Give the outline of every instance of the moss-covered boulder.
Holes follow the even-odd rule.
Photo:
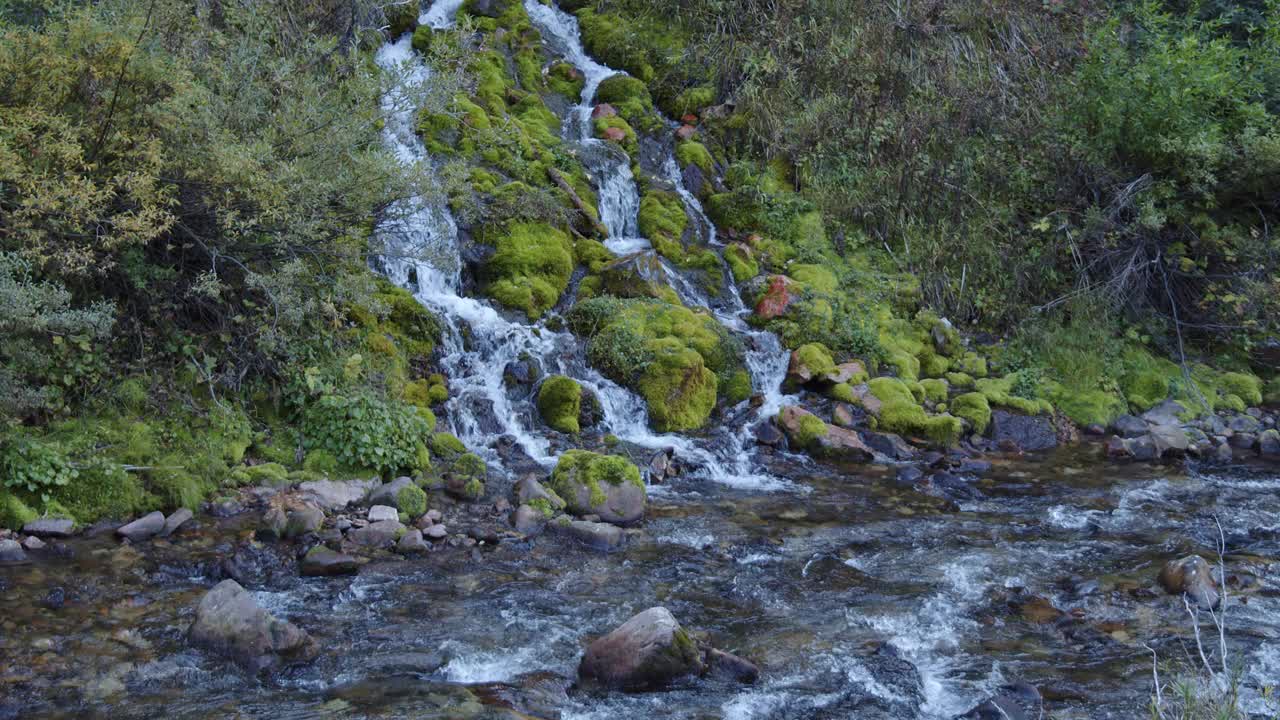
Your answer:
[[[788,379],[796,384],[802,384],[821,379],[836,372],[836,365],[829,350],[822,343],[809,343],[798,348],[792,352],[788,370]]]
[[[871,393],[879,402],[877,418],[877,429],[911,437],[924,439],[936,445],[945,446],[955,444],[962,431],[961,419],[949,414],[929,415],[919,403],[909,386],[898,378],[880,377],[871,380],[868,384]]]
[[[638,468],[626,458],[599,454],[583,450],[570,450],[561,455],[547,486],[567,503],[567,510],[576,515],[597,515],[604,521],[623,525],[635,523],[643,517],[646,500],[646,490]]]
[[[580,430],[579,417],[582,407],[582,389],[579,383],[569,377],[557,375],[547,378],[540,387],[537,399],[537,407],[547,425],[560,432],[577,434]]]
[[[575,266],[573,245],[565,233],[544,223],[532,222],[511,222],[497,229],[488,229],[479,236],[481,241],[496,248],[482,270],[487,294],[507,307],[523,310],[530,319],[539,318],[555,304],[568,286]]]
[[[817,457],[848,462],[864,462],[873,459],[874,453],[857,432],[843,427],[830,425],[811,413],[797,406],[787,406],[780,411],[774,422],[784,431],[793,450],[805,451]]]
[[[974,432],[981,435],[986,431],[991,419],[991,409],[986,396],[981,393],[973,392],[956,396],[949,405],[949,413],[968,421]]]
[[[587,357],[593,366],[615,381],[638,392],[647,401],[652,427],[663,432],[692,430],[704,426],[720,397],[734,403],[750,393],[749,377],[745,373],[742,346],[713,316],[672,304],[653,300],[601,297],[581,302],[569,313],[568,320],[574,332],[588,338]]]

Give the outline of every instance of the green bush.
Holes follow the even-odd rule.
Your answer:
[[[427,423],[411,405],[389,401],[366,394],[352,396],[326,395],[311,403],[304,412],[303,423],[304,444],[308,452],[319,449],[332,453],[340,464],[354,468],[367,468],[383,474],[417,471],[420,463],[419,449],[429,433]]]
[[[0,444],[0,473],[3,477],[4,485],[12,492],[21,492],[40,499],[46,503],[51,501],[57,489],[67,485],[78,477],[79,472],[59,447],[26,436],[14,436]]]

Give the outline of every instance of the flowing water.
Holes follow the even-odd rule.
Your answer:
[[[599,396],[608,429],[634,448],[670,448],[694,470],[653,491],[647,520],[622,552],[604,556],[549,537],[449,548],[413,560],[379,558],[354,578],[298,579],[289,545],[260,546],[246,540],[257,515],[202,520],[196,530],[131,548],[104,535],[75,538],[23,567],[0,569],[0,717],[209,718],[642,718],[799,720],[803,718],[952,718],[1006,680],[1025,679],[1041,687],[1054,718],[1131,718],[1141,716],[1150,692],[1150,645],[1164,658],[1183,658],[1190,633],[1186,612],[1153,584],[1158,569],[1168,558],[1215,549],[1218,517],[1226,529],[1227,567],[1236,585],[1228,614],[1228,641],[1243,670],[1245,702],[1262,713],[1261,686],[1280,681],[1280,478],[1274,469],[1242,466],[1202,474],[1193,469],[1102,465],[1093,452],[1065,450],[1041,458],[1001,461],[976,485],[982,497],[959,507],[900,485],[886,468],[820,466],[786,454],[755,452],[751,428],[793,400],[780,390],[788,357],[776,338],[746,325],[747,310],[732,281],[714,298],[665,263],[662,270],[687,305],[704,307],[742,339],[759,406],[733,409],[715,431],[695,437],[649,431],[643,400],[587,368],[579,342],[572,335],[516,319],[465,293],[458,230],[444,205],[427,199],[402,202],[379,228],[389,250],[380,268],[437,313],[445,326],[440,359],[452,387],[442,420],[502,474],[505,461],[494,438],[506,437],[535,463],[548,467],[567,441],[541,428],[530,402],[503,386],[506,364],[532,358],[548,373],[570,374]],[[581,693],[571,686],[583,644],[644,608],[661,604],[720,646],[761,663],[761,682],[747,687],[698,680],[662,692],[634,695]],[[231,557],[249,568],[247,582],[263,605],[311,631],[324,649],[318,662],[268,679],[250,677],[185,641],[193,606]],[[637,228],[638,191],[627,158],[589,136],[594,90],[613,72],[584,54],[573,16],[529,0],[525,5],[553,51],[584,71],[588,87],[566,120],[564,138],[580,147],[592,172],[612,250],[620,255],[649,249]],[[381,48],[377,62],[410,82],[385,98],[387,144],[406,163],[430,163],[413,130],[412,88],[430,79],[405,36]],[[719,246],[714,229],[668,154],[661,173],[683,199],[705,245]],[[501,525],[496,509],[447,507],[447,521]],[[449,27],[460,0],[433,3],[421,17],[424,25]]]

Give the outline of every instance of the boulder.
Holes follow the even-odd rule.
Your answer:
[[[513,526],[519,532],[526,535],[534,535],[540,532],[546,524],[547,518],[538,510],[528,505],[521,504],[516,510],[513,517]]]
[[[536,503],[534,501],[544,501],[553,511],[559,511],[565,508],[565,500],[558,495],[548,491],[534,476],[526,476],[517,483],[516,492],[517,501],[522,504]]]
[[[1236,434],[1241,433],[1258,434],[1263,428],[1261,422],[1256,418],[1246,414],[1242,414],[1231,418],[1227,423],[1227,427]]]
[[[957,720],[1038,720],[1043,717],[1043,698],[1035,687],[1023,682],[1018,682],[1002,686],[990,697],[984,700],[968,712],[958,717]]]
[[[765,422],[757,425],[755,429],[756,442],[761,445],[772,447],[776,447],[781,445],[785,439],[785,437],[779,428],[772,423]]]
[[[784,275],[773,275],[768,278],[766,290],[755,307],[755,313],[758,318],[765,320],[776,318],[784,314],[795,300],[796,296],[791,287],[794,281]]]
[[[1248,433],[1236,432],[1230,436],[1229,441],[1232,447],[1243,450],[1252,450],[1258,445],[1258,436],[1252,433]]]
[[[304,497],[312,504],[327,512],[343,509],[349,505],[361,503],[372,489],[381,485],[377,477],[372,479],[339,481],[328,480],[310,481],[301,483],[298,488]]]
[[[1160,449],[1151,435],[1146,435],[1141,437],[1129,439],[1124,441],[1125,446],[1131,458],[1141,461],[1152,461],[1160,458]]]
[[[1280,457],[1280,431],[1273,429],[1269,429],[1261,434],[1258,439],[1258,450],[1261,455],[1268,457]]]
[[[425,552],[429,551],[430,547],[425,541],[421,530],[415,528],[407,531],[400,539],[397,544],[396,551],[402,554],[409,554]]]
[[[151,538],[163,531],[166,521],[165,515],[161,512],[155,511],[117,529],[116,533],[120,536],[134,542]]]
[[[367,518],[371,523],[391,520],[398,521],[399,517],[398,511],[393,507],[385,505],[374,505],[367,511]]]
[[[366,505],[373,506],[381,505],[400,510],[399,501],[401,491],[411,486],[417,488],[413,480],[407,477],[400,477],[388,483],[375,487],[369,494],[365,501]]]
[[[625,538],[623,530],[617,526],[605,523],[583,520],[568,520],[563,516],[555,522],[551,523],[550,527],[593,549],[608,552],[618,549],[622,546]]]
[[[43,549],[46,547],[46,543],[38,537],[34,536],[28,536],[22,539],[21,544],[24,549],[28,551],[34,551]]]
[[[570,450],[561,455],[549,482],[550,488],[565,500],[567,509],[577,516],[595,515],[605,522],[624,524],[635,523],[643,517],[647,498],[646,489],[637,467],[624,457],[608,456],[581,450]]]
[[[612,142],[622,144],[626,142],[627,136],[624,130],[618,127],[606,127],[602,134],[602,139]]]
[[[375,548],[387,547],[396,542],[406,528],[397,520],[384,520],[371,523],[364,527],[353,530],[348,534],[348,538],[354,543],[361,546]]]
[[[612,105],[607,103],[600,103],[594,107],[591,114],[593,119],[605,119],[615,117],[618,115],[616,108]]]
[[[18,541],[10,539],[0,539],[0,564],[19,564],[27,562],[27,557],[26,553],[21,545]]]
[[[287,540],[318,532],[324,523],[325,515],[318,507],[306,505],[289,512],[283,535]]]
[[[698,675],[704,671],[702,655],[694,641],[665,607],[655,607],[641,612],[608,634],[590,643],[579,665],[579,676],[609,687],[627,690],[644,690],[664,687],[683,677]]]
[[[844,428],[852,428],[858,423],[852,406],[847,403],[838,402],[833,406],[832,413],[832,421],[834,425]]]
[[[1147,423],[1143,420],[1134,416],[1125,414],[1118,417],[1110,423],[1109,429],[1116,435],[1122,438],[1133,438],[1146,434],[1147,430]]]
[[[74,533],[75,521],[67,518],[39,518],[23,525],[22,532],[40,537],[63,538],[69,537]]]
[[[852,382],[861,383],[866,381],[867,377],[867,373],[864,365],[860,361],[855,360],[837,365],[835,371],[826,374],[822,379],[828,382],[839,384]]]
[[[1170,400],[1164,400],[1143,414],[1141,419],[1152,425],[1177,425],[1181,423],[1181,416],[1187,412],[1187,408],[1178,401]]]
[[[890,459],[902,461],[913,460],[919,456],[919,451],[896,434],[872,432],[862,432],[862,439],[871,450]]]
[[[1176,425],[1152,425],[1149,437],[1155,446],[1158,457],[1175,456],[1180,456],[1186,453],[1190,446],[1188,435],[1180,426]]]
[[[300,571],[303,576],[326,576],[349,575],[357,573],[359,568],[359,563],[356,558],[333,550],[323,545],[316,545],[305,554],[300,563]]]
[[[684,124],[677,129],[675,134],[677,139],[682,141],[692,139],[697,133],[697,129],[692,125]]]
[[[850,429],[828,425],[826,433],[817,440],[819,455],[831,459],[852,462],[868,462],[876,458],[873,449],[866,444],[858,433]]]
[[[259,606],[252,595],[233,580],[224,580],[208,592],[201,600],[196,610],[195,620],[188,631],[191,640],[230,657],[252,672],[263,672],[289,664],[309,662],[317,657],[319,650],[317,643],[304,631],[291,623],[277,619]]]
[[[707,648],[703,660],[706,674],[714,678],[747,684],[753,684],[758,680],[760,672],[759,667],[747,660],[731,653],[713,648]]]
[[[1048,417],[1041,415],[1024,415],[1010,412],[1000,409],[992,409],[992,438],[997,444],[1014,447],[1021,451],[1033,452],[1051,449],[1058,445],[1057,435]]]
[[[171,535],[194,517],[192,511],[186,508],[180,508],[166,518],[164,526],[158,535],[162,537],[167,537]]]
[[[287,515],[282,508],[273,506],[264,513],[259,527],[256,534],[259,539],[272,540],[282,538],[288,523]]]
[[[1203,608],[1211,609],[1217,606],[1220,599],[1211,568],[1203,558],[1192,555],[1171,561],[1162,568],[1158,578],[1159,583],[1169,594],[1176,595],[1184,594]]]

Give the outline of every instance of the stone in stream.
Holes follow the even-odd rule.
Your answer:
[[[400,539],[397,544],[396,551],[402,554],[410,554],[426,552],[430,551],[430,545],[423,540],[423,535],[421,530],[415,528],[407,531]]]
[[[283,537],[288,523],[287,515],[282,508],[273,506],[264,513],[256,535],[261,540],[275,540]]]
[[[376,548],[389,546],[397,541],[406,529],[398,520],[384,520],[371,523],[361,528],[356,529],[348,533],[348,538],[357,545]]]
[[[1258,443],[1258,450],[1261,455],[1269,457],[1280,457],[1280,431],[1273,429],[1268,429],[1259,436]]]
[[[522,504],[516,510],[513,517],[513,526],[517,531],[526,535],[534,535],[540,532],[548,521],[542,512],[527,504]]]
[[[1261,423],[1258,419],[1248,415],[1238,415],[1231,418],[1227,423],[1228,428],[1235,433],[1257,434],[1263,429]]]
[[[620,548],[624,542],[625,534],[621,528],[610,524],[585,520],[569,520],[567,516],[560,516],[550,527],[594,549],[608,552]]]
[[[700,675],[704,669],[702,654],[693,640],[665,607],[654,607],[639,613],[611,632],[591,642],[581,660],[578,671],[581,678],[595,681],[607,687],[629,690],[644,690],[664,687],[683,677]]]
[[[375,505],[368,509],[367,518],[370,522],[377,522],[389,520],[399,520],[399,515],[396,508],[385,505]]]
[[[1023,682],[1017,683],[1001,686],[995,694],[980,703],[964,715],[958,716],[957,720],[1038,720],[1043,717],[1043,698],[1035,687]]]
[[[34,551],[42,549],[46,547],[46,544],[39,537],[33,536],[26,536],[21,542],[21,544],[26,551]]]
[[[1116,435],[1122,438],[1133,438],[1146,434],[1147,430],[1147,423],[1143,420],[1131,415],[1121,415],[1110,423],[1110,430]]]
[[[366,501],[371,507],[384,506],[398,510],[405,509],[400,507],[401,501],[401,492],[410,487],[418,488],[412,479],[407,477],[401,477],[375,488],[370,493]]]
[[[19,542],[11,539],[2,539],[0,542],[0,564],[21,564],[28,562],[26,553]]]
[[[991,432],[993,441],[1000,445],[1011,446],[1020,451],[1032,452],[1052,449],[1058,445],[1057,435],[1048,417],[1041,415],[1024,415],[1010,412],[1000,409],[993,409],[991,421]]]
[[[306,505],[288,513],[287,520],[282,537],[292,539],[317,532],[322,527],[325,517],[323,511],[314,506]]]
[[[165,527],[165,515],[159,511],[155,511],[117,529],[116,533],[122,537],[134,542],[151,538],[160,533]]]
[[[1194,555],[1168,562],[1161,571],[1158,578],[1160,584],[1169,594],[1176,595],[1185,594],[1203,608],[1211,609],[1217,606],[1220,599],[1211,568],[1203,558]]]
[[[558,495],[548,491],[534,476],[526,476],[519,481],[516,488],[516,497],[518,502],[526,505],[531,503],[538,504],[546,503],[551,509],[556,511],[563,510],[566,504],[564,499]]]
[[[323,545],[315,545],[303,557],[300,563],[300,571],[303,576],[330,576],[355,574],[359,568],[359,563],[356,558],[333,550]]]
[[[594,514],[607,522],[623,524],[635,523],[643,517],[647,498],[646,489],[637,467],[626,458],[599,454],[580,450],[569,450],[562,454],[548,484],[555,493],[565,500],[567,509],[578,516]]]
[[[372,479],[340,481],[324,480],[302,482],[298,488],[304,497],[324,511],[333,511],[343,509],[349,505],[361,503],[372,489],[382,484],[377,478]]]
[[[253,596],[234,580],[223,580],[206,594],[197,606],[195,620],[189,630],[189,636],[193,642],[228,656],[252,672],[263,672],[288,664],[309,662],[319,655],[319,646],[306,632],[289,622],[277,619],[259,606]]]
[[[160,537],[169,537],[186,523],[192,519],[193,515],[192,511],[186,508],[180,508],[166,518],[165,523],[159,534]]]
[[[75,523],[73,519],[59,518],[40,518],[27,523],[22,528],[23,533],[42,537],[61,538],[70,537],[74,532]]]
[[[704,654],[704,665],[707,676],[744,684],[753,684],[758,680],[760,672],[759,667],[747,660],[731,653],[713,648],[708,648]]]
[[[862,437],[867,446],[873,451],[891,459],[902,461],[913,460],[920,455],[919,451],[906,442],[901,436],[890,433],[868,432],[862,433]]]
[[[1157,457],[1180,456],[1186,453],[1190,445],[1187,434],[1179,425],[1157,425],[1152,427],[1149,436],[1155,447]]]

